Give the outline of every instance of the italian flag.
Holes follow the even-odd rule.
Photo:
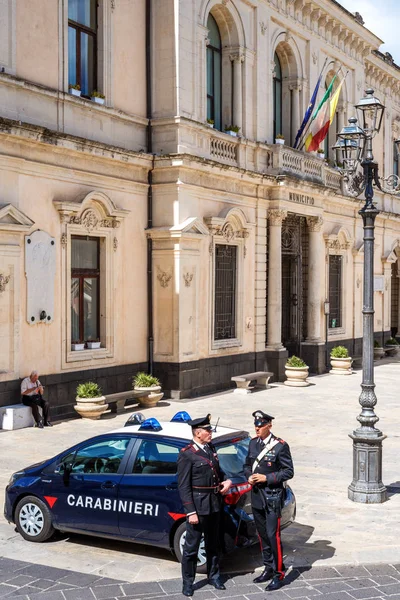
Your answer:
[[[343,80],[341,82],[331,98],[330,98],[336,77],[336,74],[332,80],[313,116],[313,120],[310,129],[310,131],[305,141],[305,149],[309,152],[318,150],[318,149],[325,138],[336,113],[336,109],[339,98]]]

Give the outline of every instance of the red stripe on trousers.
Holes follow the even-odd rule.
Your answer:
[[[278,518],[276,534],[277,552],[278,552],[277,569],[275,570],[281,574],[280,579],[284,578],[283,566],[282,553],[282,548],[280,534],[280,524],[281,520],[282,519]]]

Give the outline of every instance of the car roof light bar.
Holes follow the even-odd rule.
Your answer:
[[[172,417],[171,422],[186,422],[190,420],[191,420],[191,418],[189,414],[185,411],[179,411]]]
[[[129,424],[132,425],[137,425],[143,423],[145,420],[145,416],[141,413],[133,413],[128,420]]]
[[[152,417],[147,419],[142,422],[139,428],[139,431],[143,430],[150,431],[161,431],[162,427],[159,422],[156,418]]]

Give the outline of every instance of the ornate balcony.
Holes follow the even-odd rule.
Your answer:
[[[254,142],[241,137],[235,137],[196,122],[181,118],[178,122],[167,120],[154,122],[155,140],[155,147],[161,154],[170,153],[184,153],[196,155],[222,164],[268,175],[285,175],[320,184],[338,191],[342,191],[342,177],[338,170],[328,166],[325,161],[307,153],[299,151],[284,145],[276,144],[269,145],[259,142]]]

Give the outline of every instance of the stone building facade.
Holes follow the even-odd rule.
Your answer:
[[[400,134],[400,71],[390,55],[379,53],[380,39],[364,27],[361,16],[351,14],[333,0],[63,0],[29,0],[29,11],[20,0],[0,0],[0,231],[0,406],[17,402],[20,378],[36,368],[41,374],[55,415],[71,415],[77,382],[96,379],[106,393],[129,390],[133,373],[151,367],[170,396],[183,398],[229,387],[231,375],[267,368],[281,380],[287,354],[301,355],[316,373],[325,371],[327,349],[340,342],[354,355],[361,354],[363,261],[361,202],[347,194],[331,147],[365,88],[371,86],[386,107],[382,131],[374,143],[375,155],[385,176],[399,168],[393,142]],[[380,214],[376,221],[375,260],[375,337],[380,341],[399,331],[400,202],[396,196],[376,194]],[[346,74],[335,118],[324,149],[327,161],[291,147],[322,67],[324,87],[338,71],[335,86]],[[237,138],[224,131],[230,126],[240,130]],[[330,301],[330,315],[324,316],[324,301]],[[276,143],[276,136],[284,136],[285,144]]]

